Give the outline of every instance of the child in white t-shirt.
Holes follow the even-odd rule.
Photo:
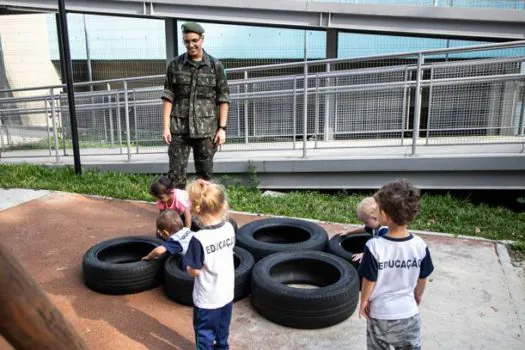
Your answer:
[[[200,230],[195,233],[189,244],[187,253],[182,261],[182,267],[190,273],[195,279],[194,287],[192,296],[194,305],[193,320],[197,349],[229,349],[228,340],[234,293],[234,275],[233,248],[235,244],[235,232],[231,223],[225,219],[228,204],[225,192],[222,186],[202,180],[197,180],[187,186],[191,204],[191,212],[198,222]]]
[[[146,256],[141,259],[144,260],[150,260],[155,259],[167,252],[172,255],[178,253],[185,254],[188,248],[189,243],[194,233],[188,228],[183,226],[182,222],[178,213],[170,209],[167,209],[160,213],[156,220],[157,236],[161,237],[164,241],[163,244],[155,248]]]
[[[360,316],[367,318],[367,349],[388,349],[390,345],[399,348],[421,349],[420,333],[421,323],[418,307],[421,301],[427,278],[434,269],[430,253],[426,244],[420,237],[412,234],[408,231],[408,225],[417,216],[419,209],[420,195],[419,190],[414,187],[406,179],[401,179],[382,187],[374,196],[379,208],[379,222],[388,226],[388,235],[370,239],[366,244],[359,271],[363,279],[361,294]]]

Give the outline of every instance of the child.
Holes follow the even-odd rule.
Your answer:
[[[351,234],[370,233],[373,237],[382,236],[386,235],[388,231],[388,226],[381,226],[378,219],[378,207],[376,202],[373,197],[366,197],[359,203],[356,209],[358,219],[364,223],[364,226],[351,229],[345,232],[339,233],[339,235],[344,236]],[[352,254],[352,261],[356,261],[360,262],[362,259],[363,253]]]
[[[158,177],[151,185],[150,190],[150,194],[157,199],[157,206],[161,212],[167,209],[171,209],[176,211],[180,215],[184,222],[184,227],[191,227],[192,221],[190,210],[190,205],[188,195],[186,191],[175,188],[174,176],[171,172],[166,175]]]
[[[188,250],[182,262],[182,267],[195,278],[193,293],[194,308],[193,313],[193,322],[197,349],[229,349],[228,340],[234,292],[234,276],[233,249],[235,242],[235,234],[234,229],[230,222],[224,220],[225,214],[228,207],[227,199],[223,188],[219,185],[202,180],[197,180],[187,186],[192,208],[192,214],[197,218],[201,229],[195,233],[189,244]]]
[[[157,218],[156,222],[157,230],[157,235],[161,237],[165,240],[162,245],[159,246],[154,249],[146,256],[141,259],[144,260],[149,260],[156,259],[168,251],[172,255],[178,253],[186,254],[187,249],[190,241],[194,233],[188,228],[184,228],[179,215],[175,211],[168,209],[161,212]]]
[[[421,323],[418,306],[421,301],[427,277],[431,274],[434,268],[428,248],[423,239],[408,232],[408,225],[417,216],[419,209],[420,195],[419,190],[414,187],[405,179],[401,179],[382,187],[374,196],[379,208],[379,222],[388,226],[388,235],[371,239],[367,242],[359,271],[363,279],[361,295],[360,316],[367,318],[367,349],[389,349],[389,345],[399,348],[421,349],[420,332]]]

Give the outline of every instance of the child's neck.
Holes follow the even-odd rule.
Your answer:
[[[223,215],[221,214],[207,214],[209,215],[204,215],[200,217],[200,221],[202,225],[207,226],[211,226],[216,225],[222,222],[223,220]]]
[[[168,194],[168,201],[166,202],[169,206],[170,205],[173,203],[174,199],[174,194],[170,191]]]
[[[409,236],[408,227],[405,225],[399,225],[392,223],[391,222],[388,226],[388,236],[394,238],[404,238]]]

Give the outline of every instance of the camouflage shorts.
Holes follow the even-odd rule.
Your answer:
[[[396,350],[407,349],[421,350],[420,332],[421,326],[420,314],[417,314],[409,318],[397,320],[382,320],[370,318],[367,323],[367,349],[372,350],[388,350],[392,345]]]

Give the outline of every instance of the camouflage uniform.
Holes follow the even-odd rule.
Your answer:
[[[204,51],[202,61],[196,62],[190,60],[187,53],[180,55],[171,62],[167,70],[162,99],[172,102],[173,106],[170,117],[170,129],[172,136],[172,141],[168,149],[170,171],[176,175],[177,188],[184,188],[186,181],[186,171],[190,148],[193,149],[195,169],[197,177],[209,180],[213,174],[213,158],[217,148],[214,139],[219,124],[219,114],[218,107],[219,103],[229,103],[229,90],[225,71],[222,63],[211,56]]]
[[[417,314],[413,316],[405,319],[395,320],[383,320],[371,318],[367,321],[367,349],[372,350],[389,350],[391,344],[396,349],[410,349],[417,350],[421,349],[420,331],[421,325],[420,315]]]

